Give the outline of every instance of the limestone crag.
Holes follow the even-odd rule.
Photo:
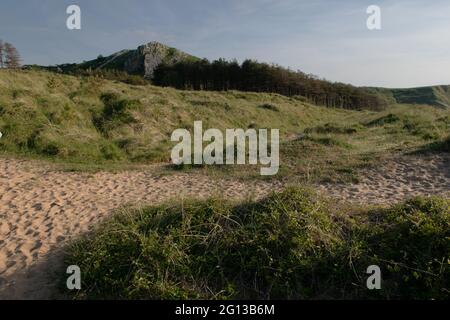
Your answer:
[[[134,50],[124,50],[102,59],[104,60],[101,64],[97,65],[95,69],[117,69],[122,70],[130,74],[138,74],[143,76],[147,79],[152,80],[155,69],[162,63],[175,63],[187,59],[195,59],[195,57],[174,48],[172,48],[157,42],[151,42],[141,46]]]

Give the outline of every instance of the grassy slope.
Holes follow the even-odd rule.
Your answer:
[[[435,87],[436,97],[437,95],[438,99],[441,103],[442,104],[448,107],[450,107],[450,86],[438,86],[440,87]]]
[[[151,86],[133,86],[95,78],[80,78],[39,71],[14,71],[0,70],[0,127],[3,137],[0,141],[0,150],[5,154],[17,154],[56,160],[64,163],[81,164],[83,169],[96,165],[102,168],[115,165],[120,167],[134,163],[168,162],[172,145],[169,138],[175,128],[192,128],[194,120],[202,120],[205,128],[279,128],[281,132],[281,176],[295,176],[302,180],[314,181],[323,179],[344,180],[354,179],[356,169],[387,153],[417,149],[443,140],[450,129],[450,111],[425,106],[398,106],[381,113],[365,111],[359,112],[318,107],[299,100],[278,95],[234,92],[191,92]],[[200,169],[238,176],[258,176],[259,169],[254,167],[248,168],[236,166],[217,169],[207,168]],[[100,97],[106,93],[114,93],[116,98],[106,101]],[[121,109],[112,115],[107,110]],[[269,103],[272,108],[260,107]]]
[[[194,120],[203,120],[204,127],[224,128],[246,128],[250,126],[283,128],[284,134],[297,131],[308,123],[318,123],[322,120],[331,119],[348,113],[333,110],[323,113],[323,109],[310,106],[278,95],[231,92],[225,93],[201,92],[186,92],[150,86],[130,86],[125,84],[92,78],[79,78],[43,72],[12,72],[1,70],[0,75],[0,103],[2,107],[1,126],[5,135],[2,145],[3,150],[15,152],[35,152],[44,155],[43,149],[49,144],[54,144],[59,147],[58,157],[81,161],[105,160],[105,155],[100,152],[98,146],[107,145],[118,153],[116,159],[160,161],[169,157],[167,153],[155,154],[154,150],[166,145],[173,130],[181,127],[192,128]],[[109,131],[107,138],[94,125],[93,118],[102,112],[104,105],[100,98],[101,93],[115,92],[123,99],[139,101],[139,105],[130,111],[137,122],[129,124],[116,123],[116,127]],[[117,141],[128,139],[127,149],[133,149],[129,155],[123,150],[115,147]],[[257,107],[264,103],[276,103],[280,113]],[[26,144],[34,132],[35,145]]]
[[[369,89],[378,94],[386,98],[392,103],[409,104],[415,104],[430,105],[450,108],[450,86],[428,86],[430,87],[425,87],[402,89],[371,88]]]

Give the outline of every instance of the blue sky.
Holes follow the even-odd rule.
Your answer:
[[[125,48],[130,49],[151,41],[159,41],[197,56],[212,59],[221,57],[243,59],[252,58],[267,62],[272,62],[331,80],[361,85],[393,87],[408,87],[441,84],[450,84],[450,1],[446,0],[326,0],[126,0],[2,0],[0,15],[0,38],[13,44],[19,49],[26,64],[55,64],[94,59],[100,54],[107,55]],[[71,4],[80,5],[82,12],[82,30],[73,31],[66,29],[66,7]],[[366,26],[366,8],[372,4],[380,6],[382,11],[382,30],[369,31]]]

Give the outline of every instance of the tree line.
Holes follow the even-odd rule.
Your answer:
[[[252,60],[246,60],[240,65],[236,60],[230,61],[223,59],[216,60],[212,62],[206,59],[190,61],[183,61],[173,64],[160,64],[154,72],[153,84],[161,86],[168,86],[186,90],[205,90],[224,91],[231,90],[278,93],[287,96],[302,96],[315,104],[338,108],[353,109],[368,109],[379,110],[385,107],[386,101],[365,89],[341,83],[333,83],[299,71],[295,71],[272,64],[262,63]]]
[[[128,84],[135,85],[145,85],[150,83],[141,76],[137,75],[133,75],[121,70],[115,69],[93,69],[90,67],[86,69],[80,68],[79,69],[79,65],[73,64],[68,64],[55,67],[46,67],[45,69],[50,71],[85,77],[91,77],[123,82]]]
[[[21,58],[19,53],[17,49],[11,44],[7,42],[2,42],[4,41],[0,40],[0,68],[9,68],[13,69],[18,68],[21,66]]]

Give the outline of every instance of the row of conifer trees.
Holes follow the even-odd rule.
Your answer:
[[[173,64],[160,64],[154,72],[153,83],[162,86],[168,86],[188,90],[207,90],[222,91],[233,90],[277,93],[288,96],[302,96],[316,104],[331,107],[351,109],[367,109],[378,110],[384,108],[386,101],[364,89],[345,84],[326,81],[299,71],[293,71],[277,65],[262,63],[252,60],[246,60],[240,65],[236,60],[230,61],[221,59],[211,62],[206,59],[198,60],[183,61]]]

